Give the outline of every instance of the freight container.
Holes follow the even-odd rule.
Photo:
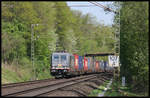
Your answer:
[[[87,58],[88,62],[88,71],[90,71],[90,58]]]
[[[102,68],[101,61],[98,61],[99,65],[99,71],[102,72]]]
[[[111,65],[110,67],[107,61],[106,64],[108,68],[107,67],[108,72],[112,72],[113,71],[113,67]]]
[[[96,72],[96,61],[94,60],[93,72]]]
[[[102,72],[104,72],[104,65],[103,61],[100,61],[100,64]]]
[[[93,66],[92,64],[93,68],[92,66],[92,72],[95,72],[95,63],[96,65],[94,58],[93,60]]]
[[[83,57],[82,56],[78,56],[79,60],[78,63],[79,61],[78,65],[79,63],[78,70],[81,71],[82,71],[83,67]]]
[[[106,67],[108,67],[108,72],[110,72],[110,66],[108,66],[108,62],[106,60]]]
[[[105,71],[109,70],[107,68],[107,63],[108,62],[104,61],[104,71]]]
[[[76,54],[74,54],[74,67],[76,71],[78,71],[79,63],[79,56]]]
[[[101,66],[100,60],[99,63],[98,61],[99,65],[100,73],[102,71]]]
[[[114,67],[111,67],[111,71],[112,73],[114,69],[112,68]]]
[[[104,67],[104,71],[106,71],[106,65],[105,60],[103,63]]]
[[[83,64],[84,68],[84,72],[87,72],[88,68],[88,61],[86,57],[84,57],[84,66]]]
[[[101,73],[102,71],[101,60],[100,62],[99,60],[99,67]]]
[[[106,72],[109,72],[109,66],[107,66],[107,62],[105,62],[106,66],[105,70],[106,68]]]
[[[94,62],[92,61],[94,61],[92,57],[89,57],[90,64],[89,71],[89,72],[93,72],[94,68]]]
[[[97,61],[95,61],[95,71],[98,72],[99,70],[99,62]]]
[[[75,71],[74,64],[74,55],[71,55],[70,58],[70,63],[71,67],[70,65],[70,71],[71,73]]]

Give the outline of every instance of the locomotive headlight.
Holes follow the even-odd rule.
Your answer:
[[[53,69],[55,69],[54,65],[52,68]]]
[[[57,72],[54,70],[52,70],[52,72]]]
[[[67,72],[67,70],[64,70],[64,72]]]

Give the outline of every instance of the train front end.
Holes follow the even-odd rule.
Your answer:
[[[50,68],[51,75],[55,76],[56,78],[59,77],[63,77],[67,76],[68,73],[70,68],[69,69],[70,54],[68,53],[53,53],[51,57],[51,70]]]

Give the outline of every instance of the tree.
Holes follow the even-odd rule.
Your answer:
[[[148,82],[148,41],[148,3],[146,2],[123,2],[121,5],[121,13],[120,20],[121,24],[120,29],[120,58],[122,66],[121,67],[121,74],[122,76],[126,76],[127,80],[128,83],[133,85],[133,88],[139,87],[140,90],[142,86],[144,89],[141,90],[145,91],[149,88],[147,88]]]

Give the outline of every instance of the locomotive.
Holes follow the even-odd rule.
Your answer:
[[[106,61],[97,61],[95,60],[91,57],[80,56],[77,54],[72,54],[65,52],[54,52],[56,53],[52,53],[51,58],[51,67],[50,69],[51,75],[55,76],[56,78],[61,77],[67,77],[81,75],[85,74],[89,74],[103,72],[112,72],[113,70],[113,68],[109,66],[108,67],[108,62]]]

